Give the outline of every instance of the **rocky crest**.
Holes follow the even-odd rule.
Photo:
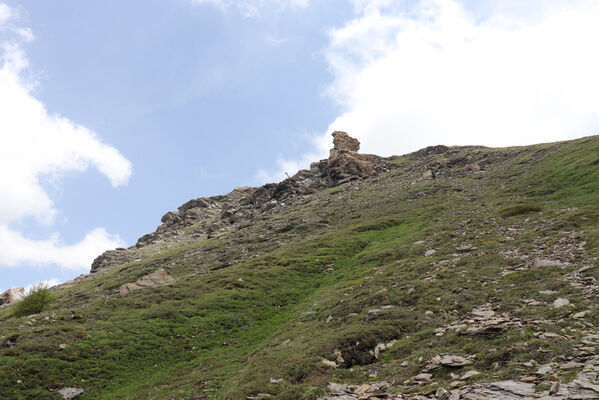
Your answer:
[[[258,215],[268,213],[275,208],[292,203],[302,196],[306,196],[327,188],[334,187],[355,180],[369,178],[394,167],[387,159],[374,155],[359,154],[360,142],[344,132],[337,131],[332,133],[334,146],[330,151],[329,158],[312,163],[309,170],[301,170],[293,176],[278,183],[270,183],[257,188],[247,187],[240,187],[225,195],[193,199],[180,206],[177,210],[166,213],[161,219],[162,223],[155,232],[141,236],[135,246],[106,251],[94,260],[91,267],[91,274],[111,266],[122,265],[137,259],[144,258],[152,254],[154,246],[168,247],[170,243],[188,242],[205,240],[222,234],[251,221]]]
[[[360,142],[356,139],[351,137],[345,132],[336,131],[332,133],[333,138],[334,148],[330,150],[330,155],[327,161],[327,177],[330,185],[335,186],[352,180],[365,178],[376,175],[378,173],[375,160],[376,156],[372,155],[363,155],[357,153],[360,147]]]

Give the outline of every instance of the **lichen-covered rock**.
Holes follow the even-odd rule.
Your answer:
[[[9,289],[0,295],[0,307],[12,305],[21,300],[25,295],[25,290],[22,286],[17,288]]]
[[[164,269],[159,268],[154,274],[147,275],[132,283],[126,283],[121,286],[119,291],[121,295],[125,295],[133,291],[142,289],[147,288],[155,287],[172,285],[176,284],[176,280],[173,277],[166,273]]]

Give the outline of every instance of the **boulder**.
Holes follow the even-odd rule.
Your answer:
[[[568,299],[562,298],[557,298],[553,303],[553,307],[556,308],[560,308],[562,307],[570,304],[570,302]]]
[[[25,290],[22,286],[17,288],[9,289],[0,295],[0,306],[8,306],[14,304],[22,299],[25,295]]]
[[[126,283],[121,286],[119,291],[121,295],[126,295],[133,291],[142,289],[147,288],[155,287],[172,285],[176,284],[176,280],[173,277],[166,273],[164,269],[159,268],[154,274],[147,275],[132,283]]]
[[[63,399],[71,399],[75,398],[81,394],[86,390],[79,388],[77,388],[66,387],[61,389],[57,392],[62,396]]]
[[[425,257],[428,257],[436,253],[436,250],[434,249],[428,249],[430,250],[426,250],[426,252],[424,254]]]

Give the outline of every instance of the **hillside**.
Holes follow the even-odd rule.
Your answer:
[[[157,230],[142,237],[134,247],[106,252],[95,260],[91,272],[52,290],[54,299],[43,313],[22,317],[13,316],[13,306],[0,311],[0,399],[61,399],[60,388],[83,388],[76,399],[387,399],[599,398],[599,309],[597,303],[599,268],[599,135],[565,142],[506,148],[434,146],[406,155],[387,158],[358,154],[359,142],[337,131],[332,155],[285,181],[256,188],[239,188],[226,195],[192,200],[164,216]]]

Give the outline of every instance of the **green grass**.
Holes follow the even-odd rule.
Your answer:
[[[254,220],[247,227],[210,240],[186,244],[116,268],[54,293],[55,299],[38,315],[17,318],[11,309],[0,312],[0,397],[10,399],[59,399],[56,390],[66,386],[86,388],[80,399],[166,399],[175,398],[244,399],[249,395],[268,393],[277,399],[317,399],[330,381],[361,383],[375,379],[403,381],[419,373],[428,359],[439,354],[475,355],[475,368],[482,373],[472,380],[510,379],[531,372],[521,366],[532,358],[541,364],[569,354],[581,335],[573,332],[573,339],[542,340],[535,336],[536,328],[552,333],[580,323],[570,318],[573,312],[590,308],[589,321],[599,322],[599,314],[592,299],[585,298],[565,280],[565,275],[599,255],[599,180],[596,155],[599,151],[599,137],[569,142],[507,149],[455,148],[455,159],[468,155],[484,167],[486,173],[474,175],[458,167],[439,174],[436,181],[422,179],[421,165],[447,156],[437,155],[427,162],[409,155],[393,159],[398,168],[371,180],[355,182],[319,192],[306,200]],[[541,327],[510,328],[492,335],[435,334],[435,329],[466,317],[476,307],[489,303],[497,310],[525,320],[553,321]],[[580,232],[576,243],[586,242],[583,254],[573,257],[568,268],[529,268],[534,258],[520,256],[538,253],[550,258],[568,232]],[[161,266],[177,279],[177,285],[137,291],[123,297],[117,293],[121,284],[133,281]],[[533,298],[550,304],[556,297],[568,297],[574,308],[554,309],[548,306],[524,306],[523,299]],[[452,379],[449,369],[435,371],[435,382],[446,387]],[[345,361],[337,368],[326,367],[320,359],[335,360],[334,351],[340,349]],[[376,360],[369,352],[379,343],[396,342]],[[457,249],[466,243],[477,248],[464,254]],[[556,293],[542,296],[541,290],[550,290]],[[425,258],[428,249],[437,251]]]
[[[511,216],[541,211],[541,206],[536,204],[522,204],[503,208],[499,210],[498,215],[502,217],[509,217]]]

